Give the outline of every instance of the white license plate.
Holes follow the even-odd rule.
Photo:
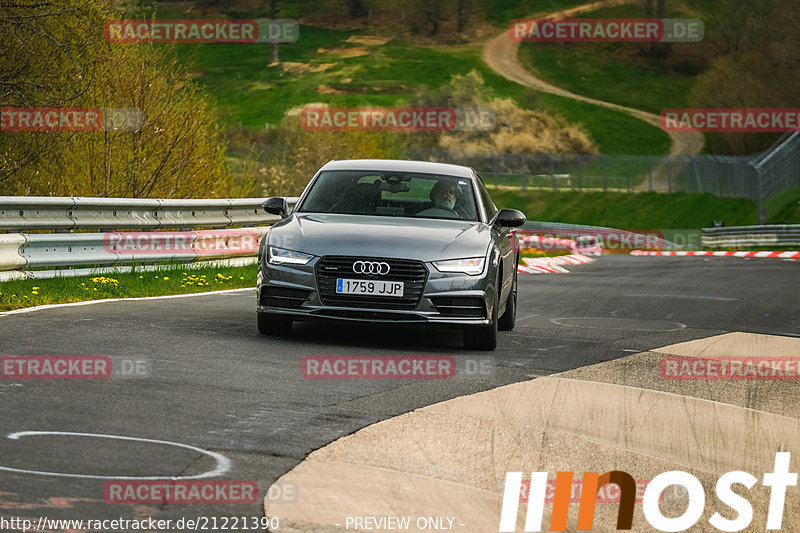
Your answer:
[[[343,279],[339,277],[336,284],[336,293],[341,294],[351,294],[380,296],[403,297],[404,283],[396,281],[364,280]]]

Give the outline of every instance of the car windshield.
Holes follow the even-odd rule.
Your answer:
[[[478,221],[476,203],[470,178],[430,174],[411,174],[387,171],[323,171],[314,183],[305,199],[298,208],[298,212],[334,213],[343,214],[404,217],[450,219]]]

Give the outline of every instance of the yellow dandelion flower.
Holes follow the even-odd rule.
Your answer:
[[[164,279],[163,280],[165,281],[170,279],[170,278],[166,276],[162,278]]]
[[[38,295],[38,291],[34,291],[36,290],[32,291],[32,294],[37,295]]]

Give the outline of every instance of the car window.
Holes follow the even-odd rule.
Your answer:
[[[478,174],[478,179],[477,183],[480,196],[485,209],[486,210],[487,220],[488,221],[492,220],[495,216],[497,214],[498,210],[494,204],[489,193],[484,184],[482,179]]]
[[[477,207],[470,178],[430,174],[411,174],[394,172],[336,171],[325,171],[316,179],[302,204],[298,207],[297,212],[315,212],[383,216],[454,219],[478,221]]]

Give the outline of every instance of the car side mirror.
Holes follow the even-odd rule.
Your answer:
[[[283,218],[287,215],[289,210],[288,205],[286,198],[282,197],[270,197],[263,203],[263,207],[266,212],[271,214],[278,215]]]
[[[502,209],[498,214],[494,223],[502,227],[518,227],[526,222],[526,216],[521,211],[514,209]]]

